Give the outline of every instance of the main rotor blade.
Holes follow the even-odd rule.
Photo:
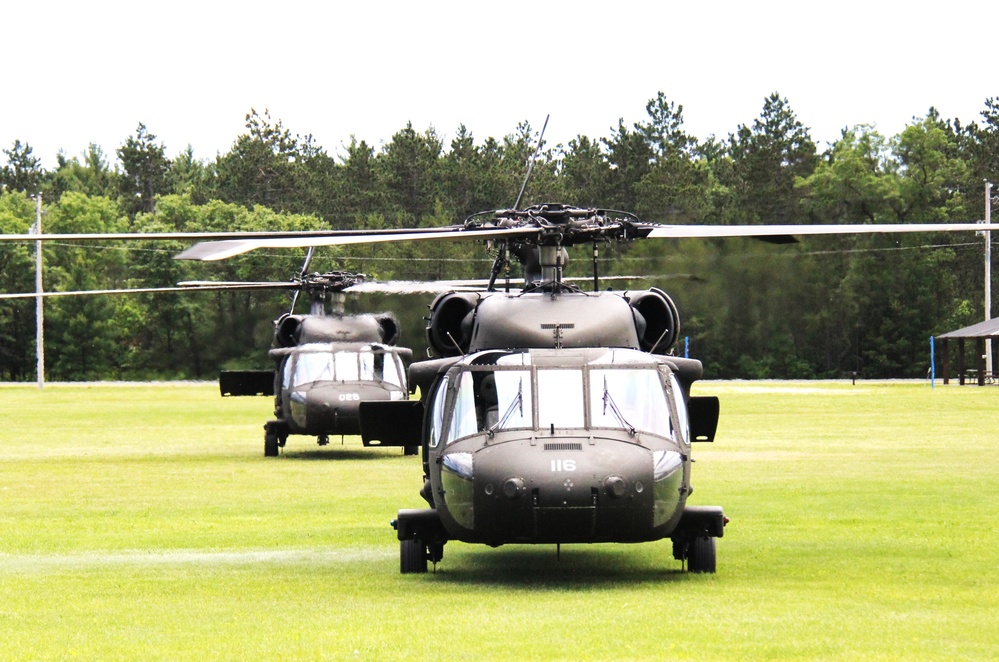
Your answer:
[[[247,290],[285,289],[299,288],[300,284],[294,283],[268,282],[250,282],[246,283],[234,282],[204,281],[184,281],[175,286],[144,288],[132,288],[68,291],[43,291],[40,295],[36,292],[28,293],[0,293],[0,299],[33,299],[38,297],[49,298],[91,295],[105,295],[153,293],[208,291]]]
[[[212,290],[254,290],[277,289],[300,289],[302,284],[295,282],[250,282],[228,281],[183,281],[178,283],[179,288],[183,291]]]
[[[536,235],[540,230],[534,227],[516,228],[466,228],[462,225],[439,228],[409,229],[365,232],[359,231],[338,234],[314,235],[307,237],[280,237],[255,239],[200,242],[177,255],[175,259],[210,261],[221,260],[262,248],[298,248],[438,239],[474,239],[507,238]]]
[[[438,294],[455,291],[483,291],[484,287],[448,281],[367,281],[347,288],[343,291],[352,293],[403,294]]]
[[[647,238],[698,238],[751,237],[775,237],[803,235],[876,234],[925,232],[954,232],[981,231],[987,228],[986,224],[972,223],[944,223],[926,224],[915,223],[911,224],[855,224],[833,225],[748,225],[726,226],[691,225],[645,226],[653,228]]]
[[[174,292],[187,292],[199,290],[214,290],[233,289],[228,287],[181,287],[168,287],[120,289],[87,290],[83,291],[49,291],[26,293],[0,293],[0,299],[33,299],[38,297],[49,298],[89,295],[103,295]]]
[[[225,232],[174,232],[152,233],[54,233],[32,234],[0,234],[0,242],[27,241],[27,242],[44,241],[152,241],[159,240],[192,241],[246,239],[263,239],[277,237],[294,237],[329,236],[331,231],[227,231]]]

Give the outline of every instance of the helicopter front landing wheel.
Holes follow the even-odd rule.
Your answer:
[[[265,446],[264,453],[265,457],[275,457],[279,455],[279,440],[276,434],[267,433],[265,436]]]
[[[715,538],[706,536],[694,538],[690,540],[687,552],[687,567],[689,572],[704,573],[716,573],[716,549]]]
[[[417,573],[426,573],[428,568],[429,553],[428,546],[420,539],[414,538],[400,541],[400,570],[402,574]]]
[[[419,454],[420,450],[420,446],[404,446],[404,456],[413,456]]]

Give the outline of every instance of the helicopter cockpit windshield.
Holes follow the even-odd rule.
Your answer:
[[[359,345],[356,350],[334,349],[330,344],[314,343],[302,345],[296,348],[285,364],[283,379],[285,389],[294,388],[316,382],[379,381],[405,388],[401,359],[394,353],[385,349],[368,345]]]
[[[448,443],[478,433],[515,429],[624,429],[634,434],[641,431],[673,440],[675,431],[670,412],[676,411],[681,424],[686,418],[683,402],[674,378],[662,364],[641,353],[630,350],[611,350],[586,360],[549,365],[534,358],[531,352],[484,352],[464,366],[445,383],[456,381],[450,425],[444,420],[435,422],[434,429],[444,431],[443,439]],[[444,410],[439,406],[434,409],[435,415],[443,416]]]

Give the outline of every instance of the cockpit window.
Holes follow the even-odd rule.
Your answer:
[[[360,361],[360,354],[353,352],[339,351],[334,353],[333,358],[335,379],[339,381],[355,381],[361,379],[361,375],[359,367]],[[366,358],[370,360],[370,353],[367,353]]]
[[[481,396],[480,403],[482,414],[481,427],[486,430],[528,428],[533,427],[533,390],[530,370],[510,370],[484,373],[479,391]]]
[[[286,365],[285,384],[286,388],[296,387],[318,381],[331,381],[335,379],[335,371],[333,355],[327,352],[310,352],[295,353]]]
[[[472,373],[466,372],[460,374],[458,383],[457,392],[453,402],[453,409],[450,428],[447,437],[448,442],[473,434],[478,431],[475,406]]]
[[[581,370],[547,369],[539,369],[537,373],[538,389],[539,426],[543,428],[556,427],[585,428],[583,386],[583,374]]]
[[[529,353],[488,352],[479,356],[465,368],[451,373],[452,396],[449,411],[441,411],[440,417],[450,416],[440,422],[447,430],[442,439],[446,444],[471,435],[511,429],[581,429],[608,428],[650,433],[669,438],[674,438],[672,415],[673,407],[682,407],[682,394],[667,368],[624,354],[620,358],[609,352],[604,358],[608,361],[592,362],[579,367],[542,366],[532,363]],[[679,405],[670,399],[663,379],[673,379],[671,383],[681,399]],[[433,407],[443,406],[442,392],[438,391]],[[681,429],[686,425],[685,411],[678,412]]]
[[[294,352],[285,364],[283,380],[284,389],[291,388],[322,381],[383,381],[401,387],[405,386],[403,381],[400,360],[395,353],[364,347],[358,351],[343,350],[334,352],[321,346]]]
[[[669,405],[666,399],[666,393],[656,369],[591,369],[590,374],[590,417],[592,426],[641,430],[668,437],[672,437]]]
[[[530,370],[462,371],[455,396],[450,428],[447,437],[449,442],[471,434],[506,429],[533,428],[533,397],[532,376]]]

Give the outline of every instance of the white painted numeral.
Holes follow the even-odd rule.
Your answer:
[[[576,470],[576,464],[574,460],[551,460],[551,472],[571,472]]]

